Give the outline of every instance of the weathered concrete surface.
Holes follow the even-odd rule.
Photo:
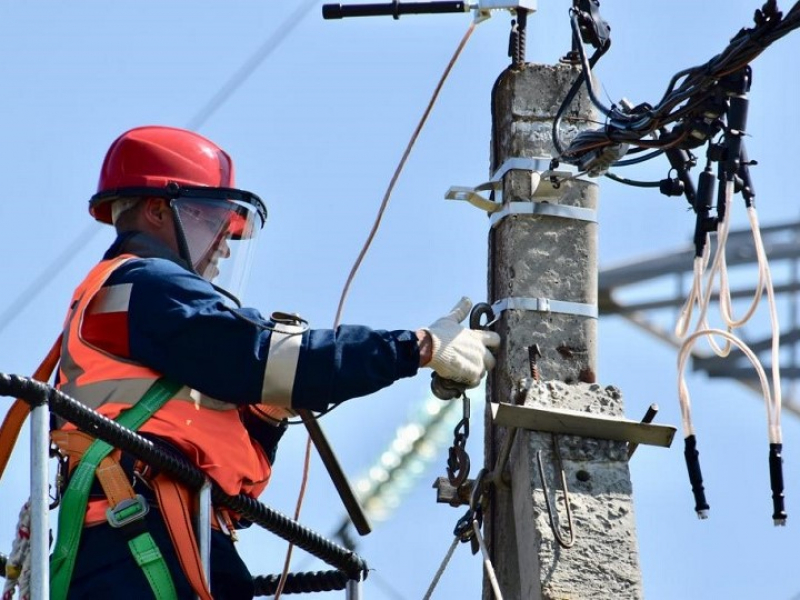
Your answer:
[[[640,599],[641,589],[629,474],[624,444],[562,435],[558,439],[569,486],[577,541],[571,549],[559,548],[549,525],[536,453],[541,450],[552,502],[561,497],[559,478],[554,471],[552,435],[519,431],[511,461],[512,487],[492,490],[485,534],[505,599],[557,600],[585,598]],[[490,376],[487,397],[490,402],[520,402],[622,415],[621,395],[596,385],[597,320],[569,314],[511,310],[503,313],[495,327],[504,339],[496,368]],[[536,298],[592,304],[597,304],[597,223],[540,215],[516,215],[501,220],[489,234],[488,290],[491,303],[509,297]],[[548,158],[554,155],[551,132],[552,121],[578,70],[568,66],[525,65],[521,70],[502,73],[493,93],[492,171],[509,158]],[[571,180],[548,192],[528,171],[516,170],[503,177],[502,202],[548,202],[597,210],[599,189],[594,181]],[[580,130],[597,127],[583,91],[566,113],[560,131],[564,144]],[[506,432],[492,427],[487,416],[486,467],[493,469]],[[543,356],[537,362],[542,381],[519,393],[521,384],[531,377],[528,348],[537,343]],[[567,536],[563,499],[556,502],[563,530]],[[492,598],[491,588],[484,583],[484,599]]]
[[[520,598],[535,600],[598,599],[639,600],[642,594],[626,443],[573,436],[520,431],[511,457],[514,513],[517,517],[515,536],[517,540],[520,581]],[[524,397],[524,406],[563,408],[613,416],[623,417],[622,397],[616,388],[590,384],[550,381],[530,383]],[[566,550],[560,546],[551,528],[537,456],[541,452],[550,503],[557,514],[555,520],[564,541],[569,539],[567,512],[553,443],[557,443],[568,488],[573,521],[574,545]]]

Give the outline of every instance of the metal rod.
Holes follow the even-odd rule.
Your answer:
[[[334,485],[354,526],[360,535],[364,536],[371,532],[372,528],[349,483],[334,453],[317,420],[311,412],[306,410],[297,410],[298,414],[301,418]]]
[[[391,16],[396,19],[405,14],[434,14],[468,12],[469,6],[464,1],[452,1],[414,2],[394,2],[378,4],[359,4],[355,5],[325,4],[322,8],[323,19],[340,19],[348,17]]]
[[[653,403],[649,407],[641,421],[643,423],[651,423],[654,419],[658,412],[659,408],[657,404]],[[632,442],[628,446],[628,459],[632,456],[636,450],[639,444]]]
[[[49,440],[49,409],[47,403],[34,406],[31,411],[31,438],[30,453],[31,457],[30,468],[31,487],[30,491],[31,519],[30,541],[31,545],[31,600],[48,600],[50,596],[49,589],[49,526],[48,521],[49,507],[48,480]]]
[[[198,492],[199,508],[198,506],[197,521],[198,541],[200,556],[204,574],[210,589],[211,584],[210,563],[211,539],[211,484],[207,479]]]
[[[348,580],[346,590],[346,600],[361,600],[361,580]]]
[[[555,468],[560,476],[562,492],[566,509],[569,537],[565,538],[561,532],[555,518],[556,509],[551,503],[542,456],[542,450],[537,450],[537,458],[539,470],[542,481],[542,486],[551,529],[557,542],[565,549],[571,548],[574,544],[576,538],[570,504],[569,490],[558,444],[558,440],[555,434],[551,434],[554,449],[555,463]]]

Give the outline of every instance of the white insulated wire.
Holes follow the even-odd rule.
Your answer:
[[[782,401],[780,383],[780,343],[778,318],[771,275],[755,208],[750,206],[747,211],[757,256],[758,282],[751,305],[740,319],[733,318],[733,313],[725,253],[730,227],[730,217],[720,224],[715,256],[704,282],[704,274],[710,258],[709,240],[707,235],[703,255],[694,259],[693,280],[691,289],[677,319],[675,330],[676,336],[684,339],[678,354],[678,378],[679,398],[684,436],[694,435],[691,417],[691,403],[684,375],[687,360],[696,342],[704,337],[716,355],[723,357],[728,356],[733,345],[738,347],[752,363],[760,381],[767,414],[768,435],[770,443],[781,443],[782,438],[780,417]],[[771,390],[763,367],[755,354],[740,338],[733,334],[733,330],[741,327],[752,318],[762,298],[764,288],[767,292],[772,338]],[[721,316],[726,330],[710,327],[708,320],[708,310],[717,276],[719,280],[719,299]],[[733,192],[733,182],[727,182],[725,188],[726,215],[730,215]],[[699,310],[697,324],[693,333],[687,337],[695,304]],[[718,344],[714,338],[725,339],[724,347]]]
[[[720,336],[739,348],[752,363],[760,381],[767,411],[768,424],[772,424],[773,418],[772,414],[773,410],[772,396],[767,378],[764,369],[755,353],[740,339],[731,333],[720,329],[703,329],[692,333],[684,342],[678,354],[678,370],[679,398],[681,409],[682,423],[685,437],[695,434],[691,419],[691,402],[684,376],[685,366],[692,348],[698,339],[708,336]]]

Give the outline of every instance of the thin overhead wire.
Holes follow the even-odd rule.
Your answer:
[[[0,333],[4,330],[34,298],[40,294],[46,287],[62,270],[65,264],[69,263],[85,245],[89,243],[102,229],[99,223],[93,221],[88,224],[68,246],[25,288],[20,293],[16,298],[0,315]]]
[[[280,45],[320,0],[307,0],[298,7],[219,89],[187,124],[187,128],[195,131],[202,127],[209,120],[255,71]],[[46,289],[48,283],[69,264],[86,245],[91,242],[102,229],[96,222],[92,222],[76,236],[74,240],[53,260],[44,269],[12,302],[0,315],[0,333],[40,294]]]
[[[188,122],[187,129],[196,130],[203,126],[214,113],[230,98],[263,62],[266,58],[272,54],[297,26],[302,20],[320,0],[307,0],[296,9],[276,31],[273,35],[264,42],[229,79],[197,114]]]
[[[349,290],[362,262],[370,248],[373,240],[379,228],[396,183],[417,140],[438,98],[443,86],[475,28],[476,22],[472,21],[457,47],[438,82],[394,172],[380,205],[372,227],[348,275],[342,291],[333,325],[333,330],[339,326]],[[298,520],[304,499],[304,492],[308,475],[309,456],[311,451],[311,440],[310,435],[306,443],[305,457],[306,465],[302,477],[301,490],[296,503],[295,518]],[[292,549],[291,543],[287,550],[285,565],[281,580],[287,578]]]
[[[352,283],[368,251],[377,232],[397,181],[415,144],[417,139],[429,116],[444,84],[467,42],[470,38],[477,24],[473,20],[458,45],[439,81],[419,122],[412,135],[394,172],[380,205],[372,228],[355,261],[343,287],[336,314],[334,328],[338,326],[341,321],[345,303]]]

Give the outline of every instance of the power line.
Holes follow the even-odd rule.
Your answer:
[[[212,97],[209,101],[187,124],[187,129],[196,130],[206,123],[255,71],[263,62],[287,37],[296,27],[305,15],[317,4],[319,0],[308,0],[297,8],[276,30],[244,63]],[[19,294],[7,309],[0,313],[0,334],[24,308],[46,288],[48,283],[90,242],[101,229],[96,222],[92,222],[44,269],[36,279]]]
[[[311,9],[317,4],[319,0],[308,0],[297,8],[276,31],[273,35],[262,44],[229,79],[187,125],[187,129],[198,130],[230,97],[250,76],[271,53],[284,41]]]
[[[6,310],[0,313],[0,332],[2,332],[27,305],[44,290],[48,283],[54,279],[62,270],[64,265],[69,263],[82,248],[103,228],[95,221],[89,223],[67,247],[22,291]]]

